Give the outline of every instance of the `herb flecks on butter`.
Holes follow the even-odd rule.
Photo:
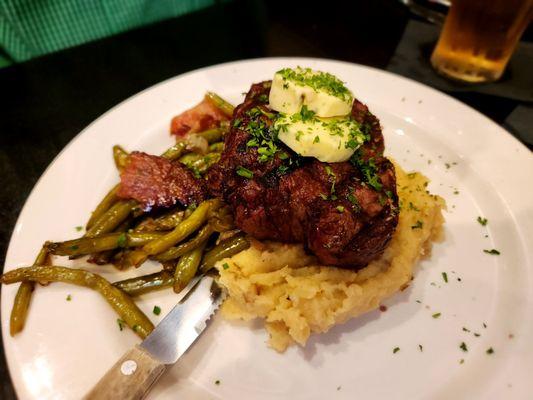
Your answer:
[[[321,117],[345,116],[350,112],[353,99],[353,95],[339,79],[333,75],[325,72],[311,70],[310,68],[302,68],[298,67],[294,69],[286,68],[275,73],[272,83],[272,87],[269,96],[269,103],[271,108],[279,112],[287,114],[296,114],[304,105]]]
[[[316,116],[315,112],[303,105],[299,112],[292,114],[279,114],[274,124],[278,134],[278,138],[294,151],[303,156],[314,157],[323,162],[336,162],[347,161],[362,144],[368,139],[368,135],[362,132],[359,123],[348,117],[323,118]]]

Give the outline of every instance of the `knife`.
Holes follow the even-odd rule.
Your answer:
[[[127,400],[136,400],[143,399],[169,366],[175,363],[204,331],[211,316],[219,307],[225,297],[225,293],[217,283],[212,276],[197,276],[190,286],[190,290],[186,295],[142,342],[126,353],[100,380],[84,398],[86,400],[116,399]]]

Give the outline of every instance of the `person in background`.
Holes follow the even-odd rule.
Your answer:
[[[11,64],[25,61],[46,54],[85,43],[145,25],[196,11],[212,5],[222,0],[1,0],[0,5],[0,68]]]

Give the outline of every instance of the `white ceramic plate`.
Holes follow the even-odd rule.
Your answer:
[[[413,286],[387,301],[388,312],[375,311],[310,339],[306,348],[292,347],[283,355],[266,348],[266,334],[258,324],[230,324],[218,318],[197,343],[162,380],[149,397],[160,399],[188,398],[263,399],[476,399],[529,398],[533,365],[533,284],[532,280],[533,194],[531,183],[533,160],[530,152],[504,130],[474,110],[430,88],[386,72],[342,62],[296,58],[278,58],[236,62],[198,70],[161,83],[121,103],[85,129],[57,157],[35,186],[16,224],[6,259],[6,270],[30,264],[44,240],[64,240],[78,235],[74,227],[84,224],[92,208],[117,180],[110,149],[117,142],[129,150],[138,149],[158,154],[173,142],[168,132],[170,118],[199,101],[206,90],[215,91],[237,104],[252,83],[271,78],[281,67],[303,65],[337,74],[382,121],[388,153],[408,169],[420,170],[431,178],[430,190],[447,199],[446,242],[435,246],[431,259],[420,263]],[[2,334],[11,375],[20,399],[79,399],[125,351],[139,341],[130,330],[118,331],[115,314],[98,295],[88,290],[63,284],[36,288],[25,332],[13,339],[8,334],[8,320],[16,285],[2,288]],[[168,291],[143,296],[140,307],[157,323],[178,299]],[[107,267],[88,266],[113,280],[121,276]],[[501,256],[485,255],[483,249],[500,249]],[[155,266],[145,266],[128,274],[144,274]],[[158,318],[150,312],[155,304],[164,310]],[[479,215],[490,220],[485,228],[475,221]],[[469,347],[467,353],[459,348],[462,341]],[[443,281],[442,273],[447,272],[448,284]]]

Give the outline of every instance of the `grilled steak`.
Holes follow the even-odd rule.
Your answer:
[[[361,268],[382,254],[394,231],[398,220],[398,201],[395,182],[395,172],[392,163],[383,157],[384,143],[379,121],[370,113],[365,105],[355,99],[352,110],[352,117],[361,124],[361,128],[367,135],[367,140],[349,162],[324,163],[315,159],[300,157],[281,142],[276,140],[273,125],[276,113],[268,107],[268,98],[271,82],[267,81],[252,86],[243,103],[235,109],[230,131],[225,138],[225,148],[219,163],[209,171],[208,186],[212,195],[221,197],[233,208],[236,226],[257,239],[268,239],[285,242],[301,242],[325,264],[355,269]]]
[[[203,181],[196,179],[191,171],[177,161],[173,162],[161,157],[139,152],[131,152],[128,164],[121,173],[121,182],[117,193],[118,197],[138,200],[145,211],[161,207],[169,207],[179,203],[186,207],[192,203],[198,204],[206,198],[206,192]]]

